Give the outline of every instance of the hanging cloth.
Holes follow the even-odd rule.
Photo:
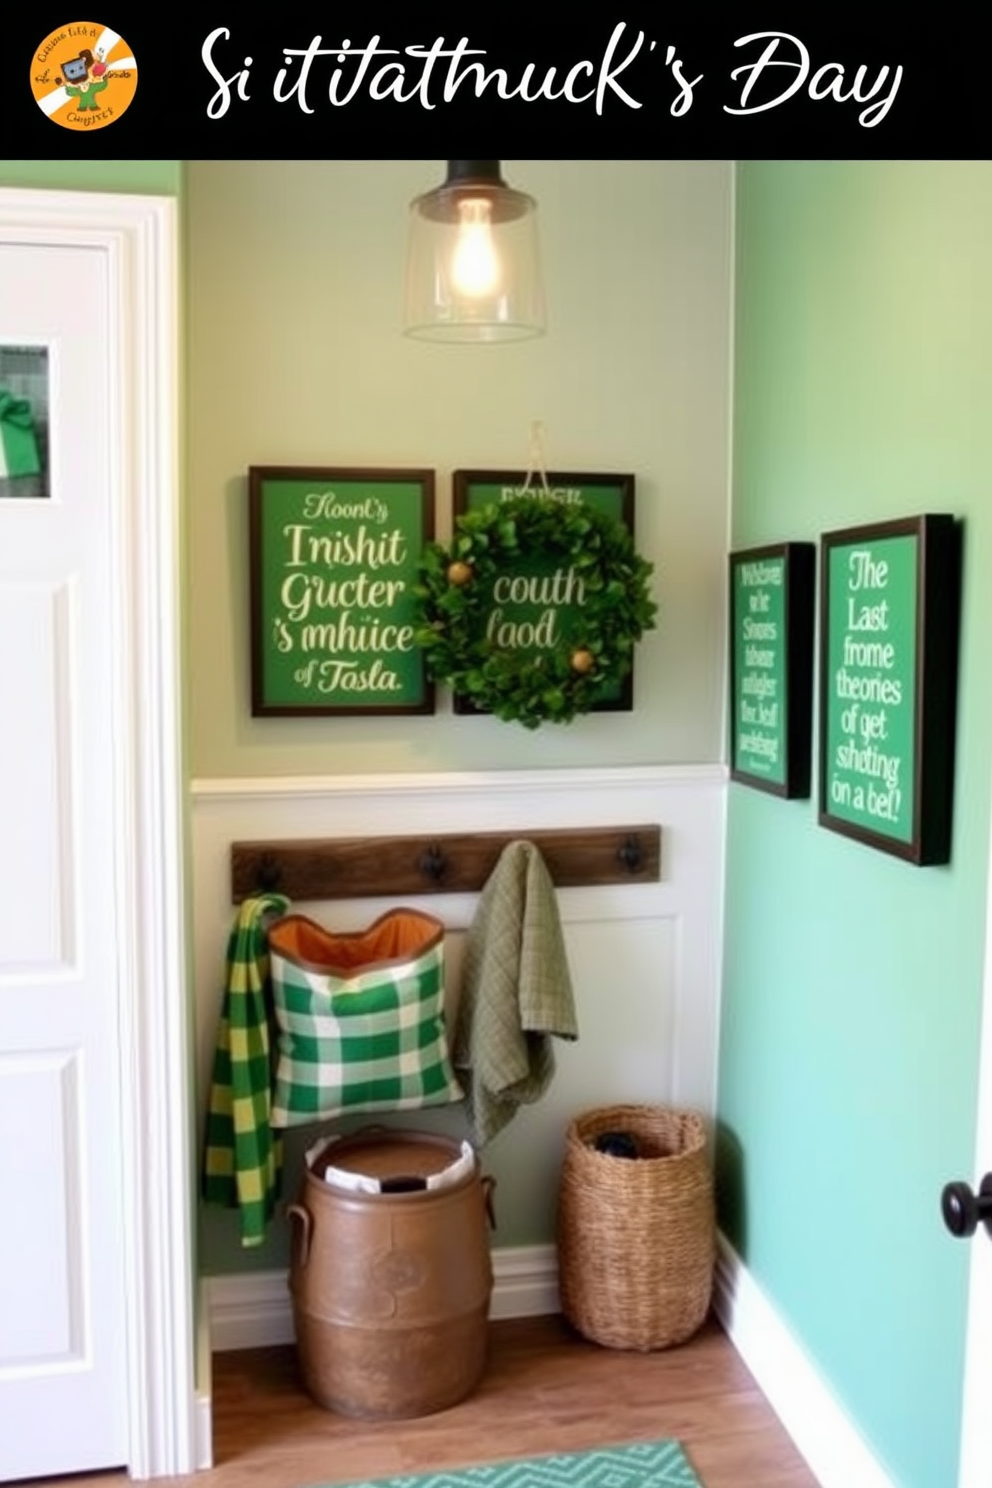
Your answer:
[[[228,941],[225,985],[215,1054],[204,1150],[202,1193],[205,1201],[240,1210],[242,1246],[260,1245],[279,1196],[282,1164],[282,1139],[270,1126],[272,1061],[270,1030],[271,995],[266,921],[285,912],[290,902],[282,895],[270,894],[244,900],[237,911]]]
[[[556,1066],[551,1036],[572,1040],[578,1037],[573,991],[553,882],[537,846],[522,840],[507,844],[483,889],[468,936],[452,1060],[466,1090],[467,1107],[476,1145],[485,1146],[513,1117],[520,1105],[537,1101],[549,1086]]]
[[[41,468],[33,418],[29,401],[25,398],[15,396],[8,389],[0,388],[0,479],[38,474]]]

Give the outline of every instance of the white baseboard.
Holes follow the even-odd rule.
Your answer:
[[[209,1288],[207,1282],[201,1279],[198,1288],[198,1301],[196,1327],[196,1381],[197,1387],[194,1404],[195,1465],[197,1472],[213,1467],[212,1392],[212,1356],[209,1313]]]
[[[286,1272],[279,1270],[209,1277],[207,1281],[211,1350],[217,1352],[292,1343],[295,1339]]]
[[[270,1271],[208,1278],[206,1285],[211,1350],[223,1351],[290,1343],[295,1339],[286,1272]],[[497,1248],[493,1254],[494,1283],[490,1314],[494,1319],[544,1315],[559,1311],[556,1248],[552,1245]]]
[[[212,1419],[212,1395],[199,1389],[195,1398],[195,1412],[196,1472],[213,1468]]]
[[[724,1329],[775,1412],[823,1488],[897,1488],[859,1432],[810,1358],[762,1291],[728,1241],[720,1235],[714,1292],[714,1309]]]
[[[557,1314],[560,1310],[558,1287],[557,1252],[555,1245],[536,1245],[527,1247],[508,1247],[495,1250],[493,1256],[494,1284],[490,1315],[494,1320]]]

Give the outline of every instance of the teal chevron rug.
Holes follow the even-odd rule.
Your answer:
[[[679,1445],[670,1439],[595,1449],[577,1453],[545,1455],[491,1464],[412,1475],[405,1474],[348,1484],[346,1488],[703,1488]]]

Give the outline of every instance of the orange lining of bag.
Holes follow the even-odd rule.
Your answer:
[[[444,935],[444,924],[433,917],[413,909],[389,910],[363,931],[348,933],[331,932],[303,915],[285,916],[272,925],[268,933],[269,949],[308,968],[342,975],[357,972],[375,965],[405,962],[432,949]]]

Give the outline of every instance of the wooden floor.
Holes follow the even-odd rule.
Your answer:
[[[558,1317],[497,1322],[491,1325],[490,1360],[483,1382],[464,1402],[447,1411],[405,1422],[364,1422],[342,1417],[314,1405],[299,1384],[294,1348],[271,1348],[215,1355],[213,1384],[215,1468],[195,1478],[196,1488],[301,1488],[551,1452],[562,1452],[639,1440],[674,1438],[681,1442],[705,1488],[817,1488],[817,1484],[723,1333],[712,1323],[679,1348],[645,1354],[602,1348],[579,1339]],[[45,1480],[78,1488],[124,1488],[121,1474]]]

